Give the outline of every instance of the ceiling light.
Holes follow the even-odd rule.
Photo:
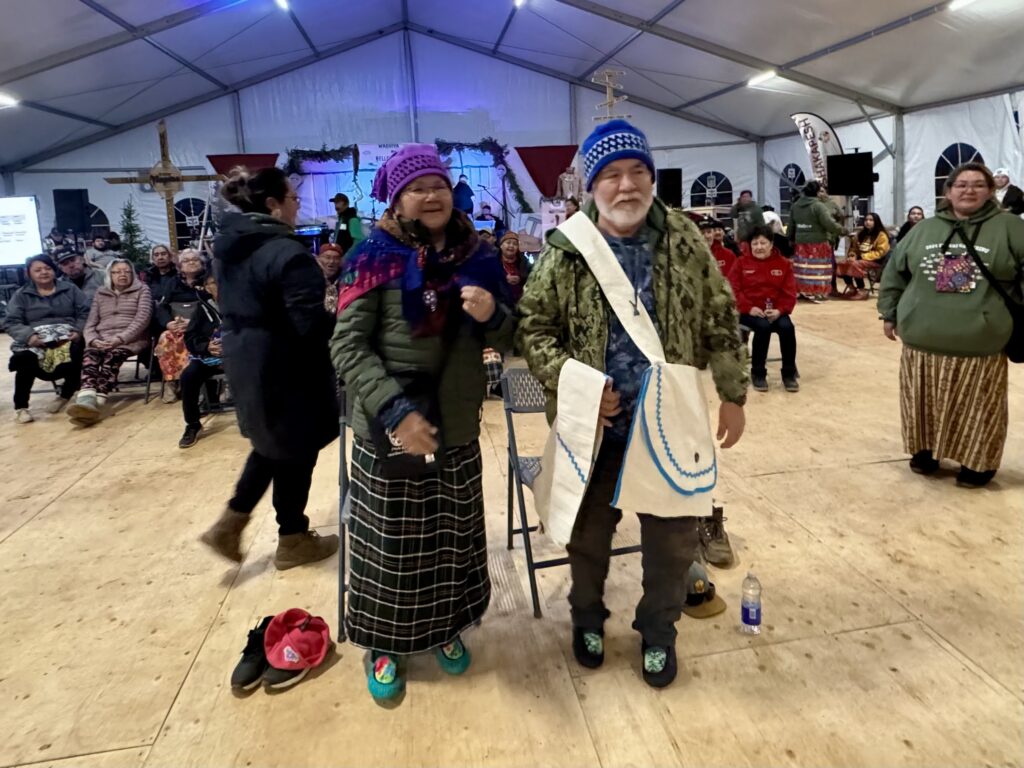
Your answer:
[[[525,1],[526,0],[514,0],[514,4],[516,8],[522,7],[524,5]]]
[[[288,0],[275,0],[276,4],[281,10],[288,11],[289,9],[289,5]]]
[[[748,80],[747,85],[750,87],[756,87],[769,81],[777,76],[776,70],[772,69],[759,73]]]
[[[956,11],[961,9],[976,1],[974,0],[952,0],[948,6],[948,10],[952,11]]]
[[[13,107],[19,105],[19,100],[15,97],[8,94],[0,93],[0,108]]]

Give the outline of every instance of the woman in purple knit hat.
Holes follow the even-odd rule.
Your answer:
[[[490,601],[478,423],[485,390],[483,348],[510,349],[516,323],[501,263],[492,246],[482,243],[466,214],[454,208],[451,179],[434,146],[414,144],[398,149],[377,172],[371,195],[389,206],[373,231],[346,257],[330,354],[351,402],[354,437],[351,477],[349,533],[351,545],[347,630],[351,642],[372,652],[367,685],[374,698],[388,700],[404,690],[402,656],[433,650],[441,667],[450,674],[462,674],[471,661],[461,633],[480,621]]]

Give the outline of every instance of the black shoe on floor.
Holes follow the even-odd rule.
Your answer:
[[[198,441],[202,429],[202,425],[187,425],[183,434],[179,441],[179,449],[186,449],[194,446]]]
[[[975,471],[962,466],[957,476],[956,485],[965,488],[980,488],[986,486],[995,476],[997,470],[990,470],[982,472]]]
[[[934,459],[933,454],[931,450],[923,450],[913,455],[910,461],[910,469],[917,474],[928,475],[934,474],[938,470],[940,465],[938,460]]]
[[[574,656],[580,665],[589,668],[599,668],[603,663],[604,659],[603,636],[603,629],[599,630],[587,629],[574,626],[572,643]]]
[[[792,376],[783,376],[783,384],[784,388],[787,392],[794,393],[799,392],[800,386],[796,377],[791,375]]]
[[[752,386],[756,391],[763,392],[768,391],[768,386],[765,374],[752,374],[751,377]]]
[[[265,688],[275,690],[287,688],[300,682],[307,674],[311,669],[307,667],[299,670],[283,670],[268,666],[262,677]]]
[[[677,674],[677,660],[674,646],[650,646],[643,640],[641,661],[644,681],[652,687],[661,688],[668,686],[673,682]]]
[[[236,666],[231,677],[231,688],[238,690],[248,691],[258,686],[265,672],[269,667],[264,648],[264,634],[273,617],[265,616],[255,628],[249,631],[247,644],[242,652],[242,657]]]

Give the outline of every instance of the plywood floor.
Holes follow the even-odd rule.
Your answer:
[[[871,305],[834,303],[797,309],[802,393],[789,395],[778,389],[750,396],[748,436],[722,458],[721,499],[742,565],[711,574],[731,609],[703,622],[684,617],[680,624],[681,674],[673,687],[659,692],[646,688],[639,675],[639,637],[628,627],[641,588],[638,556],[616,558],[609,580],[608,657],[602,670],[582,670],[570,656],[566,568],[540,573],[545,618],[532,618],[521,549],[504,548],[504,421],[498,402],[486,404],[482,437],[494,597],[484,624],[467,638],[476,659],[469,673],[455,680],[444,676],[430,657],[413,659],[406,698],[395,708],[377,707],[366,692],[362,652],[343,643],[316,674],[280,695],[233,696],[227,681],[249,629],[261,617],[298,605],[337,623],[336,560],[277,574],[271,562],[277,532],[266,501],[256,513],[243,566],[231,568],[195,543],[225,501],[247,450],[230,415],[216,416],[196,449],[177,450],[182,425],[179,407],[120,398],[116,416],[85,432],[41,411],[50,394],[35,395],[37,424],[11,424],[11,376],[0,377],[0,590],[4,622],[0,638],[0,765],[85,766],[580,766],[896,765],[1024,766],[1024,427],[1024,375],[1011,371],[1011,433],[1003,469],[990,489],[967,492],[954,487],[952,472],[930,480],[911,474],[901,453],[896,394],[898,347],[882,338]],[[309,509],[321,531],[337,530],[337,443],[322,454]],[[764,583],[765,634],[752,640],[736,632],[740,582],[751,567]],[[523,444],[537,450],[545,434],[541,419],[520,421]],[[625,521],[621,539],[636,540],[636,521]]]

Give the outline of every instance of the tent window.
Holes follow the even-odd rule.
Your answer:
[[[691,207],[699,207],[720,205],[721,206],[731,206],[733,202],[733,192],[730,180],[722,172],[709,171],[698,176],[691,187]]]
[[[92,237],[102,236],[106,236],[110,230],[109,219],[103,210],[90,203],[88,209]]]
[[[199,248],[200,230],[202,223],[203,213],[205,209],[205,202],[196,198],[186,198],[174,203],[176,234],[180,248],[191,247]]]
[[[802,189],[806,183],[806,177],[799,165],[792,163],[785,166],[782,171],[783,178],[779,180],[780,214],[784,219],[788,217],[792,203],[798,193],[792,188]]]
[[[955,143],[946,148],[940,155],[936,164],[935,177],[935,185],[936,207],[944,200],[944,185],[951,172],[961,164],[969,162],[985,163],[981,153],[972,145],[965,143]]]

